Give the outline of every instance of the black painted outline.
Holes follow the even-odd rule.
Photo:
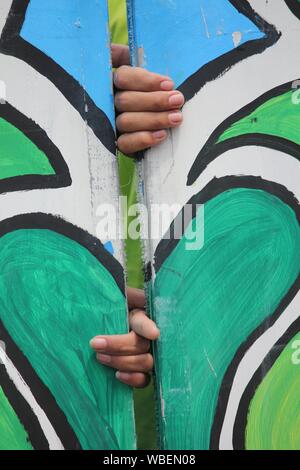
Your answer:
[[[116,139],[115,132],[111,123],[106,115],[94,102],[77,80],[67,73],[62,67],[40,50],[22,38],[20,33],[24,22],[26,13],[30,0],[13,0],[13,1],[0,41],[0,52],[4,54],[13,56],[22,60],[34,68],[41,74],[48,78],[63,94],[70,103],[79,113],[103,144],[112,154],[116,154]]]
[[[180,217],[184,220],[183,214],[186,212],[186,214],[190,215],[190,211],[184,210],[186,206],[192,207],[191,220],[195,217],[197,210],[196,206],[204,204],[224,192],[235,189],[254,189],[266,191],[282,200],[285,204],[289,205],[296,215],[300,225],[300,211],[298,201],[294,195],[286,189],[283,185],[262,179],[261,177],[251,176],[226,176],[221,178],[213,178],[202,191],[195,195],[188,201],[170,227],[169,231],[171,235],[175,232],[174,228],[177,221]],[[180,240],[181,239],[170,238],[166,238],[161,240],[156,249],[155,256],[154,266],[156,273],[159,271],[165,261],[176,247]],[[185,220],[185,224],[190,222],[189,220]]]
[[[288,7],[297,18],[300,19],[300,3],[295,0],[285,0],[285,4],[286,3]]]
[[[297,279],[272,315],[266,319],[257,329],[252,332],[245,343],[239,348],[234,357],[224,376],[219,395],[218,402],[215,413],[215,418],[211,433],[210,449],[217,450],[219,447],[219,442],[227,407],[228,400],[230,395],[232,383],[233,383],[236,372],[241,360],[245,354],[258,338],[268,331],[280,317],[297,294],[300,288],[300,275]],[[237,431],[236,426],[234,432],[235,438],[235,442],[234,444],[236,449],[242,449],[241,442],[242,442],[241,433],[244,435],[245,431],[245,427],[241,428]],[[242,406],[242,413],[246,412],[244,404]],[[245,389],[248,390],[248,385]],[[230,383],[230,389],[228,386]]]
[[[38,420],[28,403],[17,389],[7,373],[4,365],[0,365],[0,386],[2,389],[7,400],[14,411],[28,436],[28,441],[35,450],[49,450],[49,444],[43,433]],[[3,338],[1,322],[0,324],[0,338]]]
[[[273,347],[265,357],[262,363],[255,373],[244,392],[240,402],[234,426],[233,439],[233,446],[235,450],[246,450],[245,432],[241,433],[241,430],[246,430],[249,407],[252,400],[259,386],[263,381],[283,351],[289,343],[300,331],[300,317],[295,322],[291,324],[284,334]]]
[[[66,237],[76,242],[85,248],[110,272],[121,292],[125,295],[125,284],[123,268],[119,262],[109,253],[101,242],[96,238],[83,229],[76,226],[71,223],[66,221],[60,217],[49,214],[41,213],[31,213],[27,214],[18,215],[0,222],[0,238],[5,235],[16,230],[27,229],[41,229],[50,230]]]
[[[261,32],[265,34],[264,38],[254,40],[250,40],[229,52],[213,60],[202,67],[196,72],[188,78],[178,88],[184,95],[187,102],[194,97],[206,83],[214,80],[222,75],[232,67],[242,61],[254,55],[263,53],[268,48],[274,45],[281,37],[281,33],[277,31],[274,25],[269,24],[254,11],[247,0],[229,0],[233,7],[255,24]]]
[[[24,115],[9,104],[5,103],[0,105],[0,117],[18,129],[46,155],[55,173],[52,175],[42,175],[36,174],[20,175],[3,179],[0,179],[0,193],[5,193],[13,191],[28,190],[47,188],[58,188],[70,186],[72,182],[68,167],[58,148],[53,143],[49,138],[45,131],[38,126],[35,122]]]
[[[300,161],[300,145],[281,137],[260,133],[250,133],[227,139],[223,142],[217,143],[218,138],[229,128],[237,122],[253,113],[256,109],[270,100],[293,90],[293,81],[279,86],[269,91],[245,106],[225,120],[216,129],[211,135],[204,146],[199,153],[194,162],[189,172],[187,182],[188,186],[192,185],[210,163],[226,151],[237,148],[247,146],[260,146],[280,151],[290,155]]]
[[[116,259],[108,253],[101,242],[87,232],[67,222],[60,218],[47,214],[37,213],[19,215],[0,222],[0,238],[17,230],[28,229],[41,229],[50,230],[67,237],[72,240],[78,243],[85,248],[110,272],[119,288],[123,294],[125,299],[125,290],[123,269]],[[61,441],[65,449],[76,450],[80,450],[80,445],[78,440],[61,409],[60,409],[51,393],[41,380],[27,359],[16,345],[0,320],[0,338],[4,341],[6,348],[6,353],[20,373],[26,383],[30,385],[31,390],[36,400],[45,412]],[[15,388],[6,380],[6,385],[7,398],[12,403],[17,414],[21,422],[23,423],[32,443],[36,449],[47,449],[41,428],[37,426],[35,417],[33,413],[27,414],[28,405],[21,401]]]
[[[282,300],[276,310],[255,329],[237,351],[224,376],[220,390],[213,424],[210,436],[210,449],[215,450],[219,449],[219,441],[232,384],[238,367],[247,350],[253,345],[255,341],[271,327],[272,327],[298,292],[300,288],[300,275]],[[282,185],[254,176],[228,176],[221,178],[215,178],[199,193],[193,196],[186,205],[193,205],[192,220],[196,214],[196,206],[199,204],[204,204],[224,192],[236,189],[251,189],[264,191],[278,198],[285,204],[289,206],[294,212],[298,222],[300,225],[300,208],[299,203],[295,196]],[[166,260],[176,247],[180,240],[175,238],[169,240],[165,239],[161,240],[155,252],[155,261],[154,263],[155,271],[158,272]],[[170,229],[170,234],[174,233],[174,225],[177,219],[172,222]],[[182,217],[184,207],[178,217]]]
[[[81,448],[78,440],[60,407],[58,406],[54,397],[50,391],[41,380],[27,359],[16,345],[0,320],[0,338],[5,343],[6,353],[9,358],[20,373],[22,377],[29,386],[30,383],[30,388],[36,400],[47,416],[66,450],[80,450]],[[8,400],[11,404],[29,437],[31,444],[35,450],[45,450],[49,449],[49,444],[35,415],[24,398],[17,390],[5,371],[5,375],[0,374],[0,383]],[[6,367],[1,364],[0,368]]]

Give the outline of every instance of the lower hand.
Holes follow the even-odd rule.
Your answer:
[[[158,338],[160,333],[156,325],[147,315],[145,311],[145,296],[143,291],[138,289],[128,288],[127,294],[129,309],[129,324],[131,329],[130,333],[122,335],[111,335],[113,336],[101,335],[97,336],[91,340],[91,347],[95,350],[97,359],[102,365],[116,369],[116,378],[122,382],[133,387],[140,388],[146,387],[150,380],[150,373],[153,367],[153,358],[150,352],[150,341]]]

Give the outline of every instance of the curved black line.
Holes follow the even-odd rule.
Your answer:
[[[11,104],[6,103],[0,105],[0,117],[18,129],[46,155],[55,173],[52,175],[40,175],[36,174],[22,175],[0,179],[0,193],[4,193],[13,191],[48,188],[57,188],[70,186],[72,182],[68,167],[62,155],[59,150],[49,138],[45,131],[41,128],[33,121],[14,108]]]
[[[245,433],[247,425],[247,421],[250,404],[255,394],[257,389],[273,366],[287,345],[300,331],[300,318],[298,318],[287,330],[284,334],[268,353],[250,381],[242,396],[239,406],[234,426],[233,439],[233,446],[235,450],[246,450]]]
[[[214,421],[211,432],[210,449],[219,449],[219,441],[231,388],[238,366],[242,358],[255,341],[272,326],[285,310],[298,292],[300,288],[300,275],[281,301],[279,305],[271,316],[265,319],[250,335],[237,351],[224,376],[220,391],[216,408]],[[290,207],[294,212],[297,218],[298,223],[300,224],[300,208],[299,203],[293,194],[287,190],[284,186],[263,179],[259,177],[249,176],[228,176],[219,179],[215,178],[199,193],[191,198],[187,204],[195,206],[191,218],[195,217],[197,204],[204,204],[213,198],[219,195],[223,192],[239,188],[245,188],[265,191],[275,196]],[[174,239],[162,240],[158,246],[155,253],[155,269],[157,273],[168,257],[176,247],[180,240]],[[174,228],[175,220],[171,225],[170,234],[174,233]],[[184,208],[179,216],[182,217]]]
[[[125,284],[123,268],[120,264],[105,248],[99,240],[84,230],[72,224],[57,216],[43,213],[32,213],[26,214],[18,215],[0,222],[0,238],[5,235],[16,230],[25,229],[40,229],[51,230],[57,233],[65,236],[75,241],[84,247],[110,272],[121,292],[125,295]]]
[[[94,102],[77,80],[67,73],[62,67],[40,50],[22,38],[20,34],[25,18],[26,13],[30,0],[13,0],[13,1],[0,41],[0,52],[4,54],[16,57],[24,61],[50,80],[63,94],[70,103],[79,113],[107,149],[114,154],[116,153],[116,138],[114,129],[110,121],[106,115]]]
[[[0,320],[0,337],[5,345],[7,355],[16,367],[27,384],[30,384],[30,388],[36,400],[47,416],[66,450],[76,450],[81,448],[80,444],[73,430],[68,422],[66,417],[58,405],[54,397],[50,391],[41,380],[27,359],[14,342]],[[25,429],[30,437],[31,442],[37,450],[43,450],[45,446],[42,429],[36,423],[33,412],[31,412],[24,423]],[[22,421],[28,405],[28,404],[23,408],[23,400],[15,410]],[[9,401],[13,404],[17,400],[14,396],[14,390],[7,389]]]
[[[300,277],[299,275],[296,281],[281,302],[273,314],[269,317],[255,330],[252,333],[239,349],[236,353],[234,358],[227,370],[224,376],[219,395],[218,403],[216,409],[214,423],[211,432],[210,448],[216,451],[219,447],[219,442],[227,407],[228,400],[230,395],[231,388],[236,372],[241,360],[249,349],[261,335],[265,333],[268,329],[272,327],[288,306],[299,291],[300,287]],[[236,436],[236,440],[235,444],[237,449],[242,448],[241,442],[241,438]],[[246,428],[242,428],[243,431]]]
[[[211,135],[204,146],[199,153],[194,162],[189,172],[187,182],[188,186],[192,185],[210,163],[225,151],[247,145],[256,145],[282,151],[300,160],[300,146],[295,143],[281,137],[257,133],[251,133],[231,138],[219,143],[216,142],[220,136],[235,123],[248,116],[254,112],[259,107],[271,99],[293,90],[292,89],[293,82],[288,82],[269,91],[245,106],[221,123]]]
[[[124,275],[122,267],[97,239],[83,230],[67,222],[62,219],[51,215],[40,213],[19,215],[5,220],[0,223],[0,238],[13,231],[24,229],[40,229],[51,230],[67,237],[75,241],[85,248],[104,266],[109,270],[120,290],[125,297]],[[46,414],[60,439],[65,449],[75,450],[80,449],[80,444],[73,430],[69,424],[65,415],[57,404],[55,399],[48,388],[43,383],[27,359],[14,342],[2,322],[0,320],[0,338],[5,344],[7,354],[27,384],[29,384],[34,397]],[[27,407],[23,407],[23,402],[15,409],[26,428],[34,445],[37,449],[44,448],[43,436],[41,434],[41,429],[36,426],[35,418],[33,420],[31,414],[25,422],[23,416],[26,412]],[[8,398],[13,404],[15,399],[14,391],[7,389]]]
[[[0,365],[0,386],[14,411],[18,417],[26,432],[30,443],[35,450],[49,450],[49,443],[44,435],[38,420],[28,403],[17,389],[7,373],[4,365]],[[0,323],[0,338],[2,338],[2,327]]]
[[[294,15],[299,19],[300,19],[300,3],[295,0],[285,0],[285,2]]]
[[[196,216],[197,206],[206,203],[215,197],[226,191],[241,188],[255,189],[265,191],[279,198],[281,201],[290,206],[295,213],[298,221],[300,225],[300,214],[299,203],[295,196],[283,186],[271,181],[268,181],[256,176],[227,176],[225,177],[212,179],[204,189],[190,199],[183,208],[181,212],[172,223],[168,232],[169,238],[162,239],[158,245],[154,257],[154,267],[156,272],[158,272],[168,257],[176,247],[180,240],[172,237],[175,232],[176,223],[180,217],[184,223],[180,226],[184,227]],[[192,212],[184,209],[188,206],[192,208]],[[190,219],[186,216],[192,215]]]
[[[246,0],[229,0],[232,5],[242,14],[247,17],[257,26],[259,30],[265,34],[265,38],[249,41],[229,52],[215,59],[202,67],[177,88],[184,94],[186,101],[188,101],[196,95],[205,84],[216,79],[233,66],[245,59],[257,54],[261,54],[263,52],[269,47],[273,46],[279,39],[281,35],[274,26],[268,23],[255,12]]]

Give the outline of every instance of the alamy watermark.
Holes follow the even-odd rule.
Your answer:
[[[294,351],[291,357],[291,361],[293,365],[300,365],[300,340],[296,340],[292,343],[291,347]]]
[[[126,197],[121,196],[119,199],[119,208],[112,204],[100,204],[96,213],[98,220],[96,232],[97,237],[103,242],[108,241],[130,239],[135,240],[139,239],[146,240],[177,240],[184,239],[186,250],[199,250],[203,247],[204,241],[204,206],[200,204],[188,204],[183,207],[179,204],[151,204],[147,207],[142,204],[135,204],[128,206],[128,202]],[[123,217],[119,216],[123,213]]]

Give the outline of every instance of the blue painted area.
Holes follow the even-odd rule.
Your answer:
[[[241,38],[240,45],[248,41],[264,37],[263,33],[246,17],[238,12],[228,0],[133,0],[135,8],[136,38],[139,47],[144,48],[144,66],[149,70],[171,76],[175,82],[177,87],[200,68],[214,59],[234,49],[233,33],[240,32]]]
[[[107,67],[110,62],[110,55],[108,35],[108,15],[106,1],[100,0],[30,0],[21,34],[23,38],[42,51],[60,65],[74,78],[81,84],[98,107],[104,111],[114,126],[114,111],[111,82]]]
[[[111,242],[108,242],[104,244],[104,248],[110,253],[113,255],[114,254],[114,250],[113,246]]]

